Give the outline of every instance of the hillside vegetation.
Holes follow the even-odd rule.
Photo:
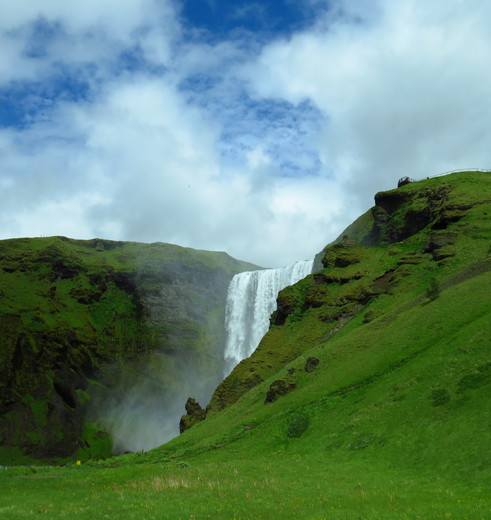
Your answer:
[[[376,205],[352,225],[318,257],[324,267],[280,293],[270,328],[254,354],[240,364],[216,389],[204,419],[167,444],[151,451],[61,468],[14,468],[0,474],[5,495],[0,498],[0,509],[14,519],[47,512],[50,518],[75,517],[175,518],[266,519],[273,518],[350,519],[488,519],[491,508],[491,298],[491,173],[465,172],[407,185],[375,196]]]
[[[88,409],[95,413],[94,399],[99,399],[98,408],[114,408],[133,384],[146,382],[146,391],[158,394],[154,414],[172,406],[182,410],[187,396],[181,395],[188,387],[199,393],[211,392],[222,366],[224,308],[228,285],[234,274],[252,267],[225,254],[194,250],[162,243],[144,244],[98,240],[82,241],[58,237],[16,239],[0,241],[0,447],[0,463],[15,460],[20,451],[33,457],[56,458],[77,454],[80,459],[111,454],[111,439],[86,418]],[[96,410],[99,417],[112,410]],[[180,395],[181,403],[172,403]],[[196,385],[197,373],[201,382]]]

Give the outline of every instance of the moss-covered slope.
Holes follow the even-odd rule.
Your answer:
[[[57,237],[3,240],[0,245],[0,444],[19,447],[25,452],[40,457],[63,457],[81,450],[89,451],[98,438],[106,448],[110,444],[91,426],[85,426],[87,408],[94,394],[104,395],[104,388],[114,388],[134,383],[130,360],[141,366],[144,360],[159,364],[159,371],[168,367],[165,382],[157,381],[165,403],[166,392],[180,383],[172,365],[177,358],[189,378],[202,377],[200,389],[217,384],[216,375],[221,373],[224,308],[228,284],[235,273],[252,268],[250,264],[240,262],[223,253],[199,251],[162,243],[144,244],[96,240],[84,241]],[[156,351],[159,357],[151,360]]]

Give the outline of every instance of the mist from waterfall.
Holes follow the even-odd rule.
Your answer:
[[[205,407],[223,375],[227,376],[236,364],[253,352],[268,329],[270,315],[276,308],[276,300],[279,290],[303,278],[312,271],[313,261],[302,261],[281,269],[271,269],[243,272],[234,277],[229,286],[225,314],[225,332],[226,336],[224,364],[217,363],[217,373],[201,378],[199,359],[186,357],[178,352],[171,354],[155,350],[146,352],[114,369],[117,373],[111,386],[97,385],[91,391],[92,399],[88,406],[88,417],[111,435],[115,454],[151,449],[168,441],[179,434],[179,419],[185,413],[184,404],[189,396],[196,398]]]
[[[225,377],[243,359],[252,354],[269,328],[269,319],[272,313],[276,308],[276,299],[280,290],[297,282],[312,272],[313,260],[300,261],[283,268],[242,272],[234,276],[229,287],[226,305],[225,327],[227,336],[224,358],[225,358]]]

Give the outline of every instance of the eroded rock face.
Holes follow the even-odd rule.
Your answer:
[[[265,403],[270,403],[275,401],[281,396],[285,395],[292,391],[296,388],[296,383],[290,383],[286,381],[282,380],[275,380],[270,386],[265,399]]]
[[[444,231],[442,232],[434,232],[429,235],[429,239],[423,249],[423,253],[430,253],[435,261],[441,261],[456,255],[455,249],[451,246],[453,246],[457,237],[457,233],[453,232]]]
[[[439,186],[416,190],[394,190],[386,192],[377,193],[375,197],[375,205],[372,209],[374,224],[371,234],[373,240],[381,245],[385,245],[401,241],[419,232],[428,226],[435,230],[443,230],[464,217],[472,206],[468,204],[458,204],[450,199],[451,188],[447,186]]]
[[[277,310],[272,315],[270,319],[271,324],[276,325],[283,325],[287,317],[292,314],[299,305],[301,306],[303,302],[300,294],[295,290],[294,286],[289,286],[284,289],[278,294],[277,301]]]
[[[180,433],[182,433],[198,422],[204,420],[206,416],[206,410],[202,408],[199,404],[195,399],[190,397],[186,402],[185,407],[187,414],[182,416],[179,425]]]

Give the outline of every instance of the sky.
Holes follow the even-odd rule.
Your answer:
[[[0,238],[61,235],[83,239],[96,237],[145,242],[167,242],[193,248],[221,251],[261,266],[276,267],[311,258],[372,204],[375,192],[394,188],[405,174],[417,179],[456,169],[491,168],[491,150],[488,127],[491,120],[491,3],[486,0],[261,0],[103,0],[71,2],[64,0],[0,0]]]

